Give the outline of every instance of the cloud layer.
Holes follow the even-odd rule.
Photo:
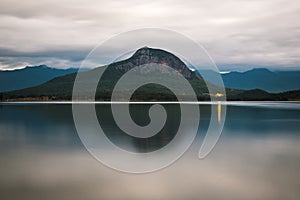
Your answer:
[[[119,33],[137,28],[154,27],[165,28],[180,32],[195,40],[206,48],[219,67],[223,70],[237,68],[241,70],[258,66],[267,66],[271,68],[296,68],[300,66],[300,22],[300,1],[274,0],[230,0],[226,1],[208,0],[201,1],[195,0],[181,1],[177,0],[149,1],[128,0],[124,1],[80,0],[56,0],[43,0],[39,1],[31,0],[20,1],[14,0],[1,0],[0,5],[0,69],[8,69],[45,63],[54,67],[66,68],[71,67],[78,67],[89,51],[99,43]]]

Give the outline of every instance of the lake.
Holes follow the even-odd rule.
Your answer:
[[[231,200],[250,199],[272,200],[291,199],[300,199],[300,102],[291,103],[285,102],[276,103],[264,102],[232,102],[227,104],[227,116],[222,134],[217,144],[211,153],[203,160],[198,159],[198,154],[210,117],[210,104],[199,104],[201,113],[200,126],[196,139],[186,153],[172,165],[156,172],[139,175],[118,172],[107,167],[92,157],[85,148],[77,134],[72,115],[72,105],[65,103],[0,103],[0,199],[44,199],[92,199],[114,199],[128,200],[141,199],[226,199]],[[97,104],[96,109],[101,125],[113,143],[129,151],[138,152],[152,152],[167,144],[174,136],[173,132],[178,128],[178,105],[163,105],[166,109],[170,120],[159,135],[150,139],[136,139],[122,133],[116,125],[111,115],[109,104]],[[135,104],[131,106],[131,114],[136,123],[140,125],[146,125],[149,121],[147,113],[150,105]]]

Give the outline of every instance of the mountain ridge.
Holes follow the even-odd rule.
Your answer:
[[[238,89],[249,90],[257,88],[270,92],[283,92],[292,90],[296,90],[300,89],[300,71],[272,71],[268,69],[262,68],[258,68],[243,72],[233,72],[222,74],[223,81],[225,86],[228,87]]]
[[[287,71],[281,70],[274,71],[266,68],[255,68],[250,70],[242,72],[233,71],[225,73],[220,74],[223,80],[225,87],[243,90],[247,90],[260,89],[264,90],[268,92],[277,93],[300,89],[300,70]],[[210,82],[214,83],[214,78],[217,72],[210,70],[204,70],[204,72],[200,70],[199,72],[200,74],[205,73],[205,78]]]
[[[25,68],[13,70],[0,70],[0,92],[5,92],[15,90],[22,89],[39,85],[48,81],[56,77],[62,76],[68,74],[77,72],[78,70],[77,68],[59,69],[50,67],[46,65],[40,65],[36,66],[26,66]]]
[[[199,101],[204,100],[210,100],[210,96],[205,82],[201,75],[186,66],[184,62],[180,60],[177,56],[164,50],[144,47],[137,50],[130,58],[107,65],[107,69],[103,73],[100,86],[98,83],[98,85],[94,100],[101,101],[106,101],[110,100],[114,86],[121,77],[128,71],[138,65],[154,63],[170,66],[187,78],[197,95]],[[74,81],[75,81],[76,73],[73,73],[57,77],[52,79],[47,82],[37,86],[19,90],[2,93],[1,100],[3,101],[28,99],[35,100],[63,100],[71,100]],[[258,88],[254,88],[250,90],[246,90],[227,88],[226,89],[228,100],[283,100],[300,99],[300,91],[296,91],[285,93],[279,93],[275,94],[269,93]],[[159,85],[152,85],[146,85],[132,96],[132,100],[176,100],[176,97],[167,89]],[[98,67],[91,70],[84,72],[87,76],[92,75],[97,71],[94,70],[104,70],[104,67]],[[85,84],[88,91],[89,85],[92,84],[92,80],[87,80],[81,84]],[[211,84],[210,86],[218,90],[218,86]],[[161,73],[166,73],[162,71]]]

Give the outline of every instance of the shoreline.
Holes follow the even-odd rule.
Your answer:
[[[197,104],[202,105],[200,104],[207,105],[220,104],[229,105],[233,105],[240,104],[238,105],[247,104],[255,104],[259,103],[260,104],[281,103],[300,103],[300,101],[181,101],[183,102],[175,101],[132,101],[128,102],[124,101],[2,101],[4,102],[0,102],[0,104]]]

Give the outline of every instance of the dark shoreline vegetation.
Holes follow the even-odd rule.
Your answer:
[[[110,101],[112,93],[117,82],[124,74],[136,66],[153,63],[158,64],[163,64],[169,66],[182,74],[187,79],[194,90],[197,96],[198,101],[210,101],[211,95],[213,95],[217,98],[219,96],[223,96],[221,88],[209,82],[206,83],[200,74],[191,70],[176,56],[164,50],[143,47],[135,52],[130,58],[114,63],[110,64],[104,72],[96,91],[95,98],[93,99],[88,99],[83,95],[75,100],[88,101]],[[0,101],[4,102],[23,101],[71,101],[72,99],[73,86],[77,73],[72,73],[54,78],[47,82],[34,87],[0,93]],[[300,90],[296,90],[276,93],[270,93],[260,89],[244,90],[226,88],[226,99],[229,101],[300,101]],[[154,84],[148,84],[137,89],[131,97],[131,101],[177,101],[176,96],[168,89],[160,85]],[[95,84],[93,77],[93,74],[97,73],[103,69],[103,67],[99,67],[92,70],[81,72],[86,78],[84,81],[80,82],[86,90],[84,92],[90,93],[89,88],[91,84]],[[175,84],[173,77],[173,74],[168,71],[158,71],[154,66],[153,71],[139,71],[137,72],[140,77],[147,76],[147,74],[164,73]],[[207,84],[217,92],[214,94],[209,94]],[[125,83],[129,86],[134,83]],[[181,91],[185,91],[183,87]],[[179,89],[182,86],[178,85]]]
[[[293,91],[275,94],[267,93],[267,96],[263,97],[256,97],[251,94],[253,93],[247,93],[250,91],[245,91],[245,92],[235,96],[230,96],[225,99],[228,101],[292,101],[300,101],[300,91]],[[30,96],[13,96],[6,98],[0,94],[0,102],[39,102],[52,102],[61,101],[72,102],[72,96],[48,96],[44,95],[38,96],[34,95]],[[167,95],[160,93],[161,94],[151,93],[140,93],[132,97],[130,101],[135,102],[140,102],[170,101],[174,102],[178,101],[176,97],[172,95]],[[107,102],[111,101],[110,96],[106,94],[100,95],[93,99],[84,99],[81,101],[88,101]],[[210,101],[210,95],[204,96],[198,96],[198,101]],[[122,100],[119,101],[122,102]]]
[[[51,93],[51,91],[43,90],[43,89],[48,87],[48,83],[45,83],[45,85],[29,88],[23,90],[19,90],[2,93],[0,93],[0,101],[3,102],[30,101],[72,101],[72,87],[66,86],[62,86],[60,90],[57,90],[57,93]],[[226,89],[226,100],[229,101],[300,101],[300,90],[289,91],[285,92],[277,93],[269,93],[265,91],[259,89],[251,90],[244,90]],[[130,100],[133,101],[178,101],[175,95],[169,90],[161,86],[157,85],[148,85],[135,91],[132,96]],[[87,101],[111,101],[112,90],[108,90],[100,91],[98,89],[94,99],[87,99],[83,98],[78,100]],[[205,87],[205,93],[198,93],[197,97],[198,101],[210,101],[210,96]],[[195,87],[192,82],[193,88],[197,87],[197,84]],[[42,91],[38,92],[41,86]],[[30,92],[27,95],[26,92]]]

